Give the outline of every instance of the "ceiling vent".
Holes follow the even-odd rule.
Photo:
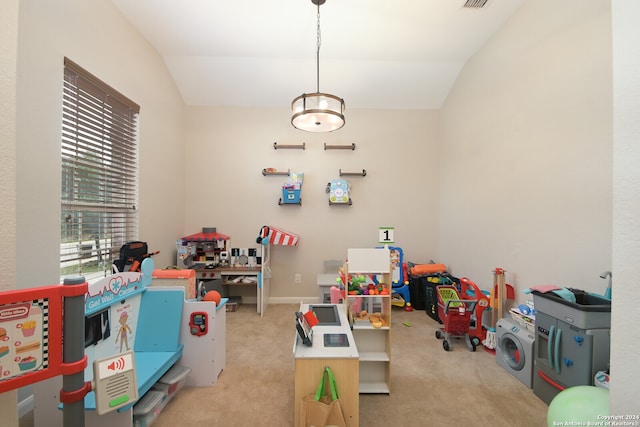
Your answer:
[[[483,8],[489,0],[466,0],[462,7],[465,8]]]

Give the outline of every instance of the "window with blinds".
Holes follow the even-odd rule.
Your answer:
[[[138,122],[139,106],[65,57],[64,72],[61,158],[62,162],[61,183],[61,225],[60,274],[61,278],[80,275],[90,280],[112,274],[112,262],[117,259],[121,245],[137,238],[138,222],[136,207],[138,195]]]

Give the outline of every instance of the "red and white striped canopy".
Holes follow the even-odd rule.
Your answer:
[[[269,243],[275,245],[296,246],[298,245],[299,237],[298,235],[273,226],[268,226],[269,231],[268,235],[268,239]]]

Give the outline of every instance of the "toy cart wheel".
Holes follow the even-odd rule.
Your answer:
[[[435,333],[436,338],[439,339],[442,337],[441,331],[440,330],[436,330]]]
[[[473,338],[468,335],[466,335],[465,338],[465,343],[468,351],[473,352],[477,351],[476,350],[477,345],[475,341],[476,337],[473,337]]]
[[[473,337],[471,340],[475,347],[478,347],[480,345],[481,341],[478,337]]]
[[[450,351],[449,341],[445,340],[443,342],[443,347],[445,351]]]

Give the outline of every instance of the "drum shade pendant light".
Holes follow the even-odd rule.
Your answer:
[[[343,99],[337,96],[325,93],[321,93],[319,87],[319,55],[321,42],[320,23],[320,5],[324,4],[326,0],[311,0],[311,2],[317,6],[317,39],[316,62],[316,92],[307,94],[304,93],[294,99],[291,106],[292,110],[292,115],[291,122],[294,127],[300,130],[311,132],[329,132],[337,130],[344,126],[345,122],[344,114],[345,104]]]

